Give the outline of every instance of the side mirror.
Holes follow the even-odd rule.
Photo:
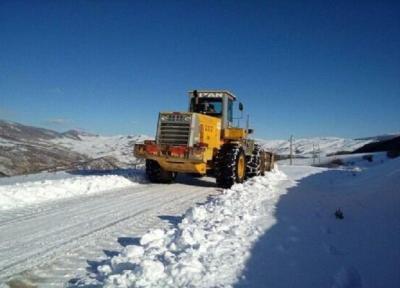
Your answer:
[[[251,134],[255,131],[253,129],[249,129],[247,130],[248,134]]]
[[[239,110],[242,111],[243,111],[244,108],[242,103],[240,101],[239,106]]]

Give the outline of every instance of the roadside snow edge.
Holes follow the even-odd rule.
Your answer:
[[[108,190],[132,186],[138,184],[122,176],[114,175],[104,175],[102,176],[76,176],[69,178],[53,180],[43,180],[30,182],[18,183],[0,186],[0,211],[5,210],[19,208],[34,204],[55,200],[75,197],[98,193],[104,192]]]
[[[264,231],[275,223],[275,219],[272,215],[281,194],[286,192],[276,188],[276,184],[287,177],[284,173],[276,169],[263,177],[255,177],[244,183],[235,185],[205,204],[190,208],[185,214],[182,221],[177,227],[164,230],[159,229],[151,230],[141,238],[140,245],[131,245],[124,248],[120,254],[108,259],[107,264],[98,267],[98,274],[84,280],[81,286],[92,285],[100,285],[106,287],[228,287],[237,281],[250,254],[250,250],[253,244]],[[270,218],[267,225],[260,226],[259,219],[266,216]]]

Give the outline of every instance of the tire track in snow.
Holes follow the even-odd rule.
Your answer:
[[[39,267],[27,274],[26,278],[36,278],[40,275],[40,280],[36,280],[34,284],[40,284],[40,287],[48,287],[52,286],[59,287],[64,285],[70,280],[85,274],[86,270],[82,264],[79,268],[75,268],[80,265],[74,263],[79,252],[84,250],[89,251],[89,254],[79,260],[94,262],[98,261],[104,257],[105,251],[109,251],[106,247],[112,247],[115,252],[115,244],[120,237],[133,239],[137,238],[147,232],[150,227],[156,227],[160,228],[168,225],[154,214],[152,216],[151,213],[156,211],[149,211],[149,214],[140,214],[139,218],[145,220],[151,217],[152,221],[140,221],[138,225],[132,226],[129,221],[129,227],[125,222],[118,223],[123,227],[109,226],[114,231],[104,230],[100,232],[112,234],[112,236],[107,239],[101,239],[100,243],[97,242],[85,243],[86,247],[80,247],[78,250],[68,251],[68,254],[72,253],[72,257],[69,257],[70,265],[66,265],[66,258],[61,258],[55,259],[49,266],[49,264],[44,267]],[[163,211],[167,214],[176,214],[177,208],[182,211],[187,210],[188,205],[192,205],[199,199],[199,195],[191,196],[181,202],[180,206],[171,205],[167,210]],[[123,246],[119,246],[117,250],[119,251]],[[60,275],[54,275],[61,271]],[[81,272],[81,275],[77,275],[77,272]],[[133,232],[135,236],[131,237]],[[174,201],[169,202],[174,204]]]
[[[73,206],[68,210],[74,214],[73,218],[79,219],[79,217],[86,216],[95,212],[102,211],[105,212],[101,214],[97,213],[93,214],[98,218],[104,217],[109,215],[110,210],[119,212],[113,208],[120,207],[122,202],[123,204],[126,199],[132,198],[133,194],[130,194],[129,190],[124,190],[118,189],[107,195],[104,195],[112,200],[117,196],[116,193],[125,192],[125,195],[118,194],[118,199],[113,205],[103,199],[101,199],[103,203],[97,204],[96,199],[85,199],[88,201],[96,201],[91,209],[84,209],[80,206],[75,206],[77,201],[70,203]],[[48,221],[49,217],[54,218],[59,217],[64,215],[65,211],[59,208],[52,214],[43,214],[37,217],[27,218],[28,221],[36,222],[36,223],[40,220],[44,226],[37,226],[37,230],[35,234],[31,234],[32,237],[28,238],[26,237],[24,232],[27,227],[21,227],[20,230],[23,230],[20,236],[24,236],[24,242],[30,242],[35,239],[34,235],[38,234],[43,238],[49,234],[53,234],[57,231],[50,231],[46,234],[42,233],[49,224]],[[151,188],[156,188],[157,190],[161,187],[155,186],[150,187],[146,187],[144,192],[142,187],[141,193],[134,194],[144,195],[146,197],[139,197],[134,199],[138,201],[135,206],[141,206],[148,203],[147,199],[148,200],[153,200],[154,195],[148,193],[153,193]],[[65,230],[80,223],[70,224],[70,227],[62,227],[58,232]],[[0,230],[0,234],[5,233],[9,229],[11,225],[7,225],[9,226]],[[181,192],[188,188],[181,188],[175,192]],[[24,225],[30,227],[30,222]],[[125,203],[128,205],[133,205],[130,203]],[[87,223],[86,219],[83,219],[85,223]],[[12,222],[13,226],[17,224]],[[18,222],[23,223],[24,221]],[[15,242],[13,239],[13,243]]]
[[[0,213],[0,227],[14,223],[24,222],[24,220],[42,216],[48,217],[52,213],[56,215],[64,212],[59,209],[67,203],[74,203],[79,202],[83,199],[89,200],[98,198],[98,195],[84,195],[77,200],[77,198],[70,198],[63,200],[60,205],[60,201],[51,201],[45,204],[35,204],[31,206],[27,206],[26,208],[20,208],[13,210],[6,210]],[[135,193],[140,194],[145,194],[149,191],[143,191],[143,185],[140,185],[129,188],[130,189],[124,188],[113,189],[103,193],[103,196],[115,196],[114,193],[121,192],[126,192],[119,196],[125,197],[129,197],[130,195]],[[157,185],[151,184],[146,184],[146,188],[150,188]],[[21,215],[16,217],[16,214],[20,214]],[[73,204],[71,208],[74,209]]]
[[[146,205],[149,199],[152,200],[152,197],[146,197],[145,201],[138,203],[140,206],[149,207],[149,208],[140,210],[135,214],[124,217],[121,219],[112,222],[78,236],[70,238],[68,241],[64,241],[47,249],[48,251],[62,246],[69,242],[72,242],[77,239],[86,237],[91,234],[104,229],[117,223],[128,219],[144,213],[159,206],[164,204],[158,202],[157,205],[151,206]],[[76,227],[80,227],[82,224],[82,222],[76,222],[66,227],[62,227],[61,229],[52,230],[40,235],[39,239],[34,238],[25,238],[22,244],[31,242],[35,241],[43,244],[42,246],[46,247],[47,242],[52,242],[48,240],[49,235],[60,237],[61,232],[67,232]],[[124,211],[129,206],[132,204],[125,202],[121,202],[125,204],[121,206],[119,202],[112,206],[103,205],[102,207],[97,207],[97,209],[93,209],[85,214],[93,214],[94,210],[98,210],[102,211],[105,207],[113,209],[114,208],[119,208]],[[13,264],[6,266],[0,270],[0,273],[17,264],[26,261],[25,260],[18,261]],[[94,220],[101,219],[109,212],[105,211],[104,213],[98,214]],[[30,257],[35,256],[42,254],[43,253],[37,253],[37,255],[30,255]],[[177,199],[175,198],[168,202],[173,202]],[[47,241],[41,241],[40,239],[47,239]],[[92,219],[91,222],[97,222]],[[40,234],[39,230],[36,234]],[[181,188],[178,192],[182,191]]]
[[[53,208],[42,210],[39,215],[31,214],[32,217],[25,216],[17,221],[3,222],[0,230],[2,250],[0,254],[5,254],[1,258],[7,260],[0,264],[0,278],[4,278],[31,268],[46,263],[62,254],[80,244],[86,238],[90,239],[96,236],[107,237],[105,231],[124,222],[133,227],[133,234],[138,226],[150,227],[146,220],[148,214],[157,215],[159,211],[164,211],[172,208],[175,212],[183,212],[195,200],[204,200],[209,193],[215,192],[215,188],[195,187],[180,183],[170,185],[141,185],[144,187],[136,187],[107,193],[93,197],[82,198],[78,201],[65,201],[54,204]],[[24,238],[20,230],[21,241],[10,243],[9,247],[5,247],[4,238],[8,235],[12,238],[13,231],[22,229],[14,229],[24,223],[31,231],[21,231],[30,236]],[[50,219],[64,219],[66,227],[60,223],[52,223],[57,226],[47,231],[49,226],[44,223]],[[55,246],[48,247],[53,241],[59,241]],[[18,254],[20,259],[15,261],[13,253]],[[39,225],[32,231],[35,221]],[[183,203],[174,209],[175,203]],[[131,220],[140,220],[138,225]],[[21,254],[18,248],[26,249]],[[26,251],[33,247],[34,252]],[[82,234],[82,226],[86,232]],[[14,260],[10,264],[10,258]],[[90,227],[89,231],[85,230]],[[128,192],[132,190],[136,192]]]

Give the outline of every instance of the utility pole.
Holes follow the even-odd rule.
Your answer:
[[[313,165],[315,165],[317,155],[316,154],[315,144],[313,142],[312,147],[312,151]]]
[[[318,159],[319,165],[320,163],[320,147],[319,143],[317,144],[313,143],[312,150],[313,165],[317,164],[316,163],[317,157]]]
[[[320,144],[318,142],[318,156],[319,164],[321,164],[321,160],[320,156],[321,152],[320,148]]]
[[[291,135],[290,138],[289,142],[290,140],[290,165],[293,165],[293,135]]]

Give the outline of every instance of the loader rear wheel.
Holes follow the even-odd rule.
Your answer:
[[[150,182],[157,183],[171,183],[175,180],[177,173],[164,170],[159,164],[158,162],[153,160],[147,159],[146,162],[146,175]]]
[[[274,169],[274,154],[266,152],[267,157],[265,158],[267,159],[266,162],[266,171],[270,171]]]
[[[252,153],[248,158],[246,170],[247,177],[250,178],[257,176],[260,176],[263,170],[262,169],[262,164],[261,154],[262,152],[260,146],[256,144]]]
[[[246,174],[246,158],[243,150],[240,146],[233,144],[224,144],[221,148],[216,158],[215,169],[215,173],[217,185],[222,188],[229,188],[235,183],[241,183],[244,181]]]
[[[263,176],[265,175],[265,171],[271,171],[274,167],[274,156],[272,153],[264,151],[261,151],[261,176]]]

